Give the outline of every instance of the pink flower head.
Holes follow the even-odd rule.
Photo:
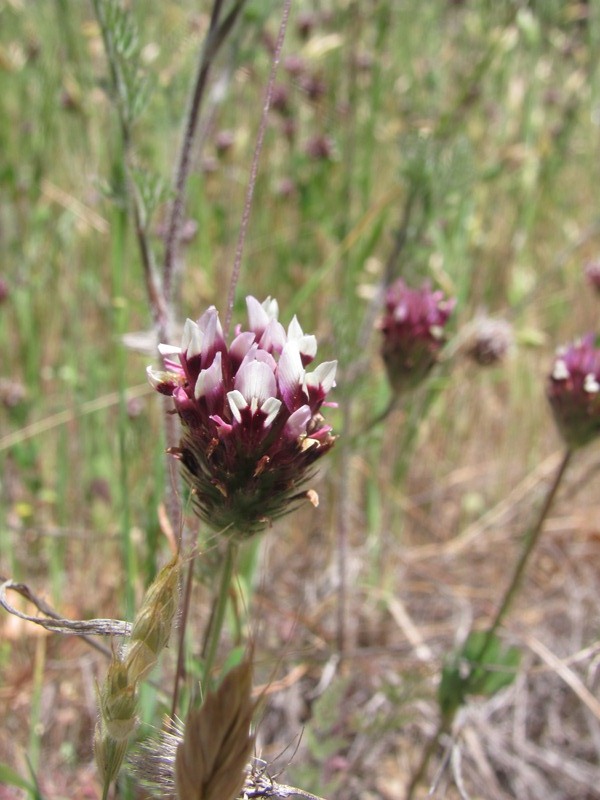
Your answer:
[[[311,474],[313,463],[332,447],[335,439],[319,412],[335,380],[337,362],[325,362],[311,371],[305,370],[317,353],[316,337],[304,333],[295,316],[286,330],[278,320],[278,303],[269,297],[262,304],[250,295],[246,300],[249,323],[248,330],[237,327],[231,345],[225,342],[217,310],[213,305],[195,322],[188,320],[185,325],[181,347],[158,346],[165,362],[165,372],[148,368],[149,380],[158,392],[173,398],[175,409],[184,425],[180,446],[170,451],[182,461],[185,478],[193,491],[193,499],[198,515],[217,530],[233,527],[243,535],[252,535],[308,494],[298,490]]]
[[[441,291],[433,291],[427,283],[419,289],[411,289],[399,278],[388,288],[385,298],[385,312],[379,327],[383,334],[382,352],[391,384],[396,391],[411,389],[420,383],[437,360],[438,354],[446,340],[444,329],[455,305],[455,299],[446,299]]]
[[[558,427],[567,444],[572,447],[579,447],[585,445],[600,433],[600,352],[595,335],[591,333],[566,348],[562,348],[557,351],[552,371],[548,381],[547,394]]]

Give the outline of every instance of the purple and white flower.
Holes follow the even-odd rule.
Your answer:
[[[564,439],[570,447],[581,447],[600,434],[600,350],[594,333],[590,333],[566,348],[560,348],[556,354],[552,371],[548,379],[547,394],[557,425]]]
[[[217,530],[233,528],[244,536],[255,533],[307,495],[300,487],[310,476],[313,463],[332,447],[335,439],[319,412],[334,385],[337,362],[326,362],[309,372],[306,368],[316,357],[317,345],[315,337],[304,333],[297,319],[293,318],[286,331],[278,319],[278,303],[269,297],[262,304],[250,295],[246,300],[249,322],[248,331],[237,325],[232,343],[227,346],[216,308],[212,306],[195,322],[189,320],[185,323],[181,347],[159,345],[165,364],[165,372],[148,367],[149,381],[159,393],[172,397],[183,426],[183,434],[179,447],[170,450],[182,463],[185,477],[192,490],[195,507],[199,516]]]
[[[422,381],[436,361],[439,353],[446,341],[444,329],[456,303],[454,299],[446,299],[441,291],[433,291],[427,283],[419,289],[410,289],[402,279],[398,279],[387,289],[385,297],[385,312],[379,326],[383,334],[382,353],[390,382],[396,391],[401,391],[414,388]]]

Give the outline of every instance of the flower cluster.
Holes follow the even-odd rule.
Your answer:
[[[572,447],[579,447],[585,445],[600,433],[600,348],[598,348],[595,335],[591,333],[568,347],[558,349],[547,387],[547,395],[559,429],[568,445]]]
[[[412,389],[422,381],[436,361],[440,350],[445,342],[444,329],[455,305],[455,300],[446,299],[441,291],[432,291],[428,283],[416,290],[409,288],[402,279],[397,279],[387,290],[385,297],[385,312],[379,327],[383,334],[382,353],[392,387],[397,391]]]
[[[261,304],[251,295],[246,300],[249,322],[248,331],[237,327],[231,345],[226,344],[216,308],[211,306],[196,322],[186,320],[181,348],[159,345],[167,370],[160,373],[148,367],[149,380],[159,393],[172,397],[183,426],[183,434],[179,447],[170,451],[181,460],[184,476],[191,488],[196,511],[214,530],[231,530],[243,536],[251,535],[288,510],[298,501],[310,495],[299,488],[310,476],[313,463],[331,448],[335,439],[319,412],[335,382],[336,362],[325,362],[309,373],[305,368],[316,357],[317,343],[314,336],[305,334],[295,316],[286,331],[278,320],[278,303],[269,297]]]

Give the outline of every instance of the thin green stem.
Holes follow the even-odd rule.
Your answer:
[[[494,638],[496,632],[504,619],[513,600],[518,590],[530,557],[539,539],[546,519],[571,459],[574,451],[567,448],[538,516],[534,526],[525,537],[525,544],[516,565],[510,582],[504,593],[493,620],[486,631],[481,650],[476,661],[479,665],[487,652]]]
[[[206,648],[206,653],[204,663],[204,677],[205,685],[209,686],[210,674],[214,665],[218,646],[221,636],[233,573],[237,554],[238,546],[236,542],[229,540],[221,570],[220,583],[213,614],[211,619]]]
[[[454,715],[442,717],[436,729],[436,730],[429,740],[422,754],[421,759],[411,778],[406,794],[405,800],[412,800],[415,791],[423,779],[432,756],[435,751],[439,741],[443,735],[451,730]]]
[[[180,624],[178,651],[178,656],[174,683],[170,718],[172,723],[176,717],[179,695],[179,688],[182,677],[184,673],[185,647],[185,635],[187,624],[194,575],[195,553],[189,561],[183,600],[182,607],[182,614]]]

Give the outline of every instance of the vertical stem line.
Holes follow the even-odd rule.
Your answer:
[[[491,624],[487,629],[485,638],[477,660],[479,663],[485,655],[516,594],[530,557],[539,539],[546,519],[571,459],[574,452],[571,448],[567,448],[538,516],[535,525],[528,533],[525,539],[525,543],[512,575],[511,581],[505,591],[497,611]]]
[[[210,679],[210,674],[213,668],[224,622],[225,615],[238,547],[237,543],[231,540],[228,543],[222,567],[219,588],[209,630],[204,665],[204,683],[208,687]]]

